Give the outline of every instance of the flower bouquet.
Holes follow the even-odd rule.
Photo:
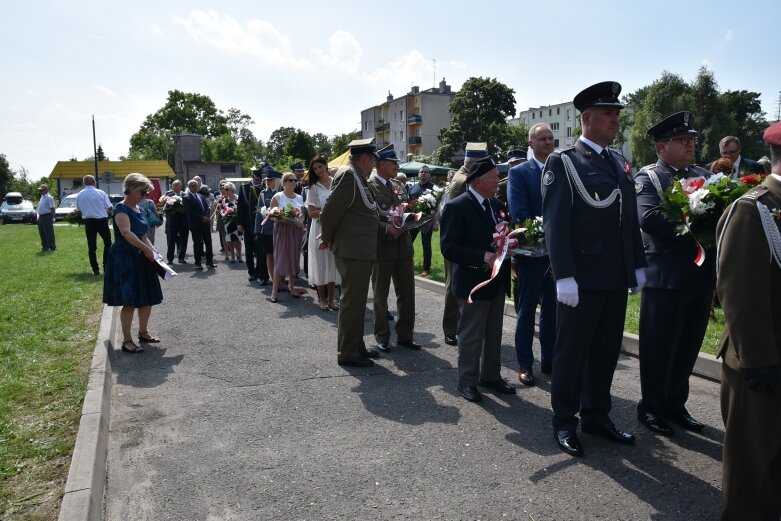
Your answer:
[[[728,206],[755,186],[761,183],[765,176],[756,174],[748,174],[734,180],[724,174],[718,173],[707,178],[699,177],[676,180],[660,195],[660,208],[664,216],[674,227],[678,236],[691,235],[698,247],[698,254],[695,263],[702,265],[705,256],[704,249],[715,247],[715,231],[718,220]]]
[[[303,215],[301,209],[293,206],[292,204],[288,204],[284,207],[279,207],[269,208],[263,207],[259,210],[264,217],[262,224],[265,224],[269,219],[275,222],[283,223],[296,224],[301,222]]]
[[[220,211],[220,214],[225,224],[230,224],[236,222],[237,218],[237,210],[235,204],[231,203],[226,203],[228,204],[223,205]]]
[[[511,250],[511,254],[522,255],[532,257],[541,257],[547,255],[547,250],[543,228],[543,217],[527,218],[523,223],[515,226],[516,233],[512,236],[517,240],[517,246]]]
[[[76,225],[80,226],[84,224],[82,214],[80,210],[76,209],[65,216],[63,221],[70,225]]]
[[[171,214],[180,213],[184,212],[183,204],[181,196],[176,195],[172,195],[168,196],[164,195],[160,198],[160,202],[164,204],[161,211],[166,216]]]
[[[400,205],[391,210],[391,221],[396,227],[410,230],[421,227],[429,223],[436,215],[445,192],[442,188],[435,186],[431,189],[426,189],[419,197],[408,202],[404,202]]]

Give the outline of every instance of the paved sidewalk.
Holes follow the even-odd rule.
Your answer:
[[[270,289],[248,284],[244,264],[219,264],[217,272],[193,272],[192,264],[181,267],[180,275],[164,285],[164,303],[153,310],[150,330],[165,340],[137,356],[115,351],[110,357],[114,373],[105,507],[107,520],[406,519],[562,520],[567,519],[717,519],[720,507],[722,425],[719,410],[718,384],[693,377],[689,411],[709,426],[702,436],[681,432],[672,440],[654,436],[634,419],[639,390],[638,360],[622,356],[615,376],[613,418],[618,426],[636,432],[637,447],[618,446],[586,434],[581,436],[586,456],[576,460],[559,451],[553,439],[548,378],[538,378],[538,387],[526,388],[518,383],[513,342],[514,320],[504,317],[503,376],[519,389],[518,396],[507,397],[485,393],[483,404],[470,404],[457,395],[456,349],[443,343],[441,332],[442,296],[417,288],[417,340],[425,345],[421,353],[395,347],[372,369],[345,369],[336,364],[336,312],[321,312],[313,302],[314,291],[298,301],[281,292],[279,304],[269,302]],[[367,309],[366,340],[372,342],[371,312]]]

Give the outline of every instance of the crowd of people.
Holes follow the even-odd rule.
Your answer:
[[[518,389],[501,377],[500,354],[505,302],[511,271],[515,273],[516,328],[514,340],[520,384],[535,386],[533,334],[539,304],[540,372],[550,376],[553,436],[561,451],[577,457],[585,453],[576,430],[621,444],[635,444],[635,436],[611,421],[611,386],[620,351],[629,291],[641,292],[639,344],[641,398],[637,406],[637,420],[655,434],[672,437],[677,427],[698,433],[706,427],[687,410],[690,377],[701,346],[716,292],[727,319],[719,355],[723,357],[722,410],[725,426],[723,519],[770,519],[781,513],[781,421],[779,417],[781,365],[781,122],[766,130],[771,170],[765,181],[732,204],[718,223],[716,246],[704,248],[690,235],[679,235],[660,207],[662,194],[673,182],[722,174],[766,173],[766,165],[741,157],[739,139],[727,135],[720,144],[722,156],[704,168],[692,164],[698,133],[688,110],[665,116],[648,129],[659,160],[634,174],[622,155],[609,147],[618,130],[620,84],[604,81],[581,91],[573,100],[582,117],[582,134],[571,148],[554,150],[552,129],[542,122],[529,129],[528,153],[514,149],[507,182],[502,182],[486,143],[467,143],[463,167],[450,173],[440,216],[422,228],[399,225],[397,209],[429,187],[429,167],[421,168],[419,183],[411,188],[399,180],[399,160],[391,144],[378,150],[371,138],[351,141],[349,161],[334,172],[323,157],[312,158],[307,171],[299,162],[285,175],[266,165],[252,171],[251,181],[239,187],[223,181],[214,197],[194,178],[185,193],[178,179],[161,199],[167,238],[166,260],[185,263],[188,233],[193,243],[195,270],[215,269],[211,228],[214,218],[226,262],[246,262],[250,282],[272,283],[270,302],[277,303],[284,288],[294,300],[307,291],[295,285],[303,263],[320,311],[338,311],[337,364],[367,368],[396,345],[418,352],[423,347],[414,340],[415,318],[413,239],[422,235],[424,272],[430,270],[432,230],[441,225],[440,250],[445,260],[446,290],[442,324],[445,343],[458,347],[458,390],[466,401],[481,401],[480,387],[502,394],[515,394]],[[121,307],[122,350],[142,352],[142,344],[160,341],[147,330],[152,307],[163,300],[154,264],[164,257],[155,250],[153,228],[159,208],[148,208],[149,179],[133,173],[124,180],[125,199],[113,209],[87,175],[78,204],[85,217],[90,264],[97,274],[96,236],[104,237],[104,303]],[[547,251],[540,256],[508,255],[497,249],[502,221],[518,224],[542,218]],[[366,347],[363,324],[370,285],[373,291],[374,349]],[[398,318],[392,331],[387,299],[393,282]],[[138,313],[138,344],[130,333],[134,313]],[[114,243],[108,233],[108,218],[113,217]]]

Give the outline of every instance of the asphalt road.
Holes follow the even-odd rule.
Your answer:
[[[319,311],[310,294],[298,301],[281,292],[279,304],[269,302],[270,288],[248,284],[244,264],[220,264],[216,272],[194,272],[191,264],[182,268],[178,277],[164,284],[164,303],[154,308],[150,330],[165,340],[139,355],[112,352],[113,385],[106,496],[106,520],[403,519],[560,520],[717,519],[721,502],[721,445],[723,437],[717,384],[693,377],[689,411],[709,426],[701,436],[684,432],[670,439],[654,436],[635,420],[635,408],[639,395],[638,360],[621,356],[613,385],[613,422],[637,433],[637,446],[618,446],[583,433],[585,457],[576,460],[559,451],[552,436],[549,380],[544,375],[532,389],[518,384],[513,342],[514,320],[504,317],[503,376],[519,388],[517,397],[486,394],[482,404],[467,403],[457,392],[456,349],[443,343],[441,331],[442,296],[417,288],[416,340],[425,345],[419,353],[396,347],[371,369],[347,369],[336,365],[336,313]],[[367,344],[373,340],[370,306],[365,327]]]

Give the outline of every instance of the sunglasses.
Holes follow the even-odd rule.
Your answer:
[[[291,182],[295,183],[297,181],[293,179],[288,179],[284,181],[287,182]]]

